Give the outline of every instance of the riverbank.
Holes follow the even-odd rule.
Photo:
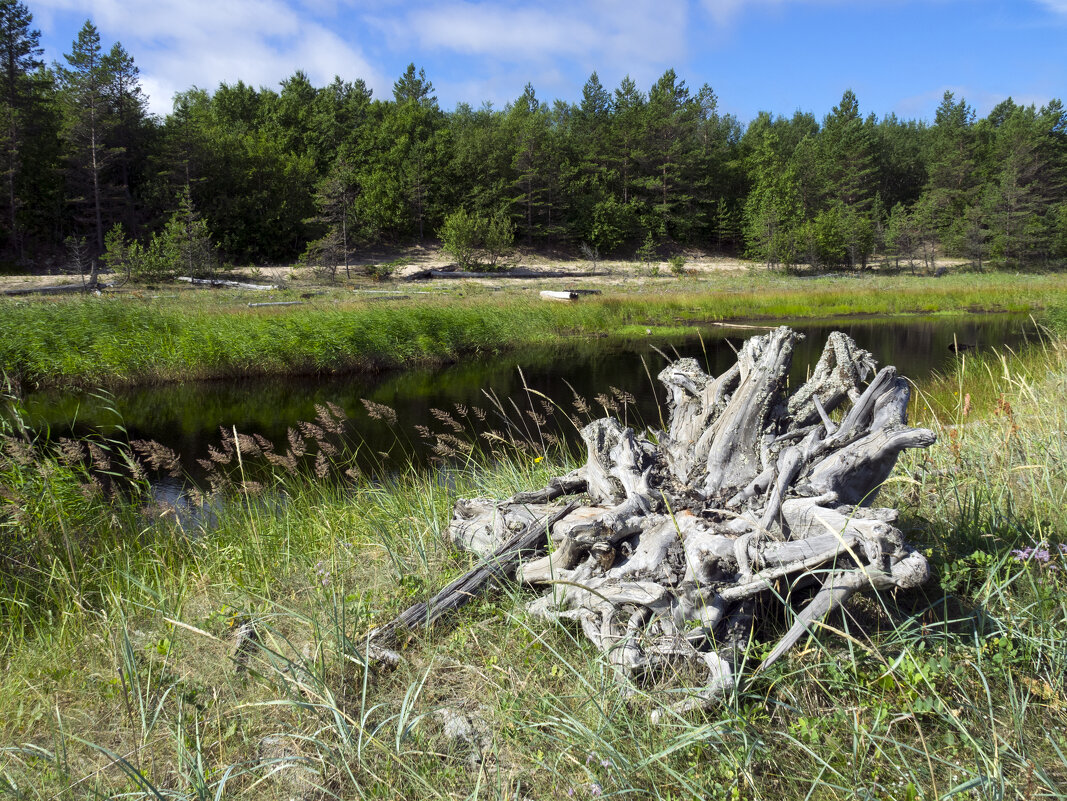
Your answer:
[[[504,288],[486,285],[481,279],[356,287],[292,287],[271,292],[202,289],[132,290],[87,297],[7,298],[0,300],[0,371],[22,387],[104,387],[258,375],[290,375],[363,371],[446,362],[528,346],[591,337],[644,337],[651,333],[684,333],[700,323],[731,320],[768,321],[867,314],[948,313],[983,311],[1035,312],[1067,300],[1067,275],[950,274],[940,278],[876,275],[805,278],[751,271],[649,279],[638,285],[603,290],[570,303],[544,302],[537,293],[548,285],[558,289],[560,282],[527,281]],[[249,307],[263,302],[295,305]]]
[[[668,697],[654,682],[628,700],[613,682],[611,666],[569,628],[536,622],[521,610],[527,595],[510,587],[472,603],[452,624],[411,638],[395,671],[364,671],[362,634],[456,575],[468,565],[437,536],[457,496],[501,497],[542,483],[570,467],[556,452],[503,445],[443,474],[412,473],[381,484],[352,479],[344,488],[315,481],[312,457],[296,474],[277,465],[277,489],[287,494],[284,514],[248,481],[203,535],[180,530],[173,509],[112,500],[76,466],[106,457],[120,463],[119,449],[78,455],[60,449],[30,457],[23,445],[6,444],[0,471],[0,521],[6,545],[0,594],[0,787],[19,798],[128,793],[153,798],[466,798],[722,797],[739,799],[880,797],[934,799],[970,788],[990,797],[1019,799],[1067,792],[1067,699],[1061,678],[1067,666],[1067,564],[1058,546],[1067,541],[1067,342],[1053,341],[1018,358],[963,368],[955,378],[958,395],[933,449],[907,454],[887,486],[883,503],[899,508],[908,539],[926,549],[936,574],[922,594],[858,602],[718,710],[652,727],[647,715]],[[446,736],[440,711],[453,710],[477,722],[467,745]],[[245,467],[221,441],[216,469],[240,485]],[[994,401],[984,413],[964,401],[967,395]],[[332,470],[346,470],[348,454],[331,456]],[[379,409],[384,427],[403,426]],[[330,416],[316,422],[326,440]]]

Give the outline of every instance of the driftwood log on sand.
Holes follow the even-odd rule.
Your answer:
[[[196,285],[200,285],[209,286],[215,288],[233,288],[264,291],[277,290],[279,286],[272,284],[268,285],[228,280],[210,278],[204,279],[185,276],[179,276],[175,280]]]
[[[870,506],[903,449],[932,445],[933,432],[906,426],[909,385],[891,366],[874,373],[874,359],[843,333],[833,332],[807,381],[790,394],[785,386],[798,333],[783,327],[746,341],[734,366],[717,377],[707,376],[694,359],[679,359],[658,375],[668,391],[668,430],[637,433],[612,418],[597,419],[581,431],[588,453],[584,466],[540,489],[504,499],[459,499],[447,532],[456,545],[482,556],[482,564],[444,589],[430,603],[417,605],[371,636],[374,644],[389,647],[399,629],[424,625],[468,600],[492,580],[510,577],[546,591],[528,606],[532,614],[548,620],[572,620],[610,660],[624,684],[643,673],[690,662],[706,670],[706,682],[673,707],[679,712],[711,704],[734,686],[735,673],[749,643],[759,598],[780,600],[798,586],[816,585],[813,596],[757,670],[775,662],[824,616],[859,591],[914,587],[928,578],[927,560],[894,527],[897,511]]]

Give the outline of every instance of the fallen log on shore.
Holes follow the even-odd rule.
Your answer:
[[[503,278],[526,279],[567,279],[593,277],[604,275],[600,272],[571,272],[546,270],[542,271],[519,268],[495,271],[475,271],[449,270],[433,268],[420,271],[406,276],[404,280],[411,281],[432,279],[492,279]]]
[[[35,287],[30,287],[10,289],[3,290],[2,294],[6,296],[24,296],[38,294],[62,294],[82,292],[90,292],[96,290],[109,288],[110,285],[101,283],[94,286],[82,283],[75,283],[73,284],[54,285]]]
[[[205,285],[218,288],[236,288],[252,290],[278,290],[277,285],[263,285],[230,280],[216,279],[205,279],[181,276],[176,278],[175,280],[196,285]]]
[[[677,713],[711,704],[733,688],[758,616],[774,604],[790,605],[794,589],[812,587],[815,593],[756,670],[771,665],[855,592],[915,587],[928,579],[927,559],[894,526],[897,510],[870,506],[904,448],[929,447],[936,439],[932,431],[907,426],[909,383],[888,366],[876,372],[873,357],[840,331],[831,334],[807,381],[793,392],[785,390],[798,333],[783,327],[745,341],[732,367],[717,377],[706,375],[694,359],[679,359],[658,374],[669,394],[666,430],[638,433],[613,418],[596,419],[581,431],[588,455],[582,468],[552,480],[545,488],[503,499],[459,499],[446,535],[459,547],[482,556],[482,564],[447,587],[428,605],[416,605],[371,637],[382,646],[395,641],[397,630],[434,621],[427,608],[451,608],[459,593],[464,601],[494,578],[510,577],[546,592],[529,605],[530,613],[545,620],[572,620],[609,659],[624,685],[647,672],[663,672],[686,662],[702,667],[707,679],[673,708]]]

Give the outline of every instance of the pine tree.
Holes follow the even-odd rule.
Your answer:
[[[986,191],[985,205],[989,213],[992,252],[1009,264],[1045,259],[1051,254],[1051,232],[1053,226],[1046,213],[1064,195],[1064,177],[1057,168],[1057,120],[1031,107],[1019,107],[1009,100],[998,106],[979,126],[991,141],[989,162],[992,168]]]
[[[317,186],[314,198],[319,214],[310,221],[326,226],[326,234],[309,244],[305,256],[309,259],[318,259],[321,270],[333,277],[338,264],[343,264],[346,278],[350,278],[350,261],[353,232],[350,222],[350,216],[357,191],[355,171],[349,159],[341,155],[329,173]]]
[[[173,264],[176,271],[183,272],[192,277],[212,276],[219,269],[219,259],[206,222],[196,210],[187,186],[178,196],[178,204],[160,237],[168,261]]]
[[[547,110],[539,101],[532,85],[527,84],[522,95],[509,108],[507,114],[507,127],[512,149],[512,182],[514,190],[513,203],[521,212],[528,245],[532,244],[534,237],[546,232],[547,226],[542,226],[542,212],[549,202],[547,159],[548,154],[549,118]]]
[[[930,205],[924,217],[929,223],[930,233],[952,248],[953,233],[967,206],[975,203],[978,184],[976,165],[976,140],[974,128],[974,110],[962,99],[956,102],[952,92],[946,91],[936,113],[934,127],[930,130],[926,158],[928,177],[924,197]]]
[[[736,207],[724,196],[720,196],[715,205],[715,240],[718,251],[723,252],[736,247],[740,240],[739,217]]]
[[[886,224],[885,243],[887,255],[893,258],[895,267],[899,269],[901,257],[908,260],[909,266],[913,266],[915,246],[910,217],[908,212],[903,203],[896,203],[891,210]]]
[[[374,104],[377,126],[360,171],[359,217],[368,238],[374,240],[385,238],[397,239],[413,235],[420,240],[424,237],[428,223],[431,229],[443,215],[440,205],[444,175],[442,169],[447,162],[445,120],[424,70],[417,70],[412,63],[393,85],[394,102]]]
[[[838,206],[836,217],[846,244],[845,251],[851,266],[865,267],[873,243],[873,228],[869,214],[878,181],[873,150],[873,134],[875,126],[873,118],[864,119],[860,116],[858,101],[854,92],[846,89],[840,102],[825,119],[819,138],[820,164],[823,186],[830,207]]]
[[[612,161],[616,166],[620,184],[619,188],[623,205],[628,204],[633,196],[634,182],[638,174],[638,165],[644,160],[644,124],[646,108],[645,96],[638,90],[634,81],[627,74],[614,92],[614,113],[612,119]]]
[[[763,129],[755,150],[748,159],[748,171],[754,183],[744,206],[744,231],[747,249],[750,255],[763,261],[770,267],[780,264],[793,265],[797,255],[797,232],[802,219],[795,174],[783,163],[779,153],[780,142],[775,131],[769,127]]]
[[[722,247],[723,231],[719,217],[722,211],[719,200],[728,197],[732,200],[741,192],[737,161],[734,157],[740,138],[740,128],[732,116],[719,114],[717,97],[709,84],[704,84],[693,98],[695,109],[694,127],[691,134],[694,144],[684,177],[691,198],[687,206],[686,234],[690,242],[715,243]]]
[[[6,212],[3,217],[7,226],[9,246],[16,253],[22,254],[22,235],[18,212],[23,202],[20,191],[24,170],[24,150],[27,134],[26,118],[35,99],[33,73],[43,66],[40,56],[43,52],[39,44],[40,32],[31,28],[32,16],[25,5],[15,0],[0,0],[0,98],[0,108],[3,118],[3,166]]]
[[[556,132],[562,202],[567,216],[566,228],[573,239],[580,242],[589,242],[593,223],[594,209],[611,195],[613,175],[608,159],[611,116],[611,96],[601,83],[597,74],[593,72],[583,87],[581,102],[576,107],[560,103],[553,113]]]
[[[88,217],[94,236],[93,243],[96,253],[104,252],[104,206],[109,187],[105,185],[105,171],[114,157],[106,144],[107,135],[114,121],[109,112],[106,94],[110,79],[104,59],[98,31],[88,19],[81,29],[70,53],[65,56],[69,67],[58,67],[65,114],[65,137],[67,141],[71,183],[75,186],[75,203],[88,206]],[[94,258],[89,285],[97,284],[98,263]]]
[[[980,205],[972,205],[966,209],[963,220],[963,242],[966,254],[976,265],[980,271],[983,266],[983,257],[986,251],[986,243],[989,237],[985,209]]]
[[[646,119],[646,166],[643,181],[650,191],[649,202],[653,203],[661,232],[677,239],[686,239],[691,219],[687,212],[693,199],[688,179],[692,173],[696,158],[696,126],[698,107],[691,97],[684,81],[679,81],[673,70],[667,70],[649,92]]]
[[[117,173],[115,182],[121,194],[122,218],[127,228],[136,234],[138,222],[135,215],[135,186],[146,159],[147,119],[147,99],[141,86],[139,69],[133,59],[120,43],[115,43],[103,59],[103,70],[107,80],[104,90],[111,121],[108,125],[108,154]]]
[[[825,119],[820,136],[821,164],[827,191],[830,198],[858,211],[868,211],[877,181],[872,144],[873,120],[864,120],[860,115],[857,97],[851,90],[847,90],[838,104]]]

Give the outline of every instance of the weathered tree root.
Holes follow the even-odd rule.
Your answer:
[[[678,713],[711,704],[735,687],[735,668],[750,640],[757,597],[778,598],[792,585],[818,583],[821,587],[756,671],[773,664],[816,623],[858,591],[914,587],[928,578],[927,562],[894,526],[896,510],[868,508],[904,448],[931,446],[934,433],[905,425],[910,386],[890,367],[882,368],[864,388],[875,360],[843,333],[833,332],[807,382],[789,395],[785,388],[797,333],[784,327],[746,341],[735,365],[718,377],[706,376],[694,359],[680,359],[658,375],[670,394],[668,430],[638,434],[610,417],[594,421],[581,432],[587,447],[586,465],[537,491],[521,493],[508,500],[470,499],[458,501],[447,534],[460,547],[481,554],[489,565],[504,560],[520,582],[549,589],[528,608],[543,619],[576,621],[589,639],[606,654],[623,682],[685,661],[707,668],[707,683],[670,709]],[[549,555],[525,560],[502,556],[516,540],[532,555],[534,538],[548,528],[553,549]],[[584,505],[556,506],[557,499],[584,494]],[[848,400],[852,405],[836,424],[829,416]],[[400,624],[423,615],[420,609]]]

